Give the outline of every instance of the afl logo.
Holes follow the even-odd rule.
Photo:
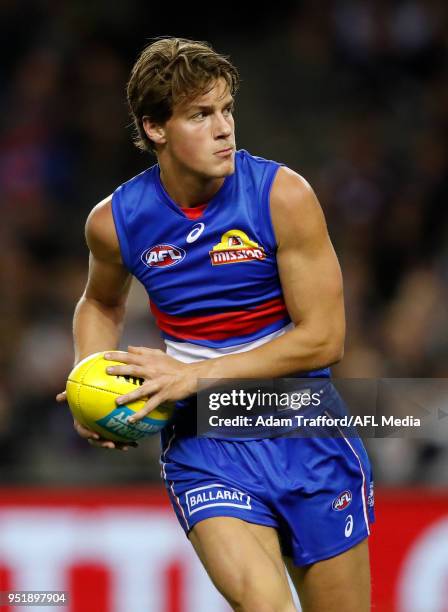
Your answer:
[[[346,490],[333,500],[332,506],[333,510],[337,511],[341,511],[347,508],[350,504],[352,500],[352,494],[350,490]]]
[[[168,244],[160,244],[152,247],[144,251],[141,256],[141,259],[144,264],[149,267],[157,267],[161,268],[175,265],[179,263],[184,259],[186,252],[181,248]]]

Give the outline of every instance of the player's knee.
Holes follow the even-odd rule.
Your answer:
[[[296,612],[290,589],[287,582],[274,567],[269,573],[257,570],[253,566],[250,570],[248,567],[245,571],[233,573],[232,582],[227,582],[227,590],[228,602],[232,607],[235,612]]]
[[[229,602],[235,612],[296,612],[290,593],[284,588],[275,588],[269,589],[258,581],[258,583],[253,585],[251,589],[246,587],[235,596],[234,600]]]
[[[261,601],[260,598],[254,598],[240,605],[236,604],[233,608],[234,612],[296,612],[296,609],[293,603],[286,602],[271,602]]]

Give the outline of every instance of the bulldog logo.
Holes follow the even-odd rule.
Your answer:
[[[209,252],[212,265],[219,265],[244,262],[258,260],[262,260],[267,256],[262,246],[251,240],[245,232],[237,229],[232,229],[223,234],[219,243]]]

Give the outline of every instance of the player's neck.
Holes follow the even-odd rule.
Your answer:
[[[173,201],[180,206],[186,208],[209,202],[218,191],[224,182],[225,178],[214,178],[202,177],[195,175],[189,171],[182,171],[182,169],[171,167],[171,165],[161,164],[159,159],[160,171],[160,179],[166,191]]]

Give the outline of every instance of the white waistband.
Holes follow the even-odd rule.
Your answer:
[[[294,328],[294,324],[290,323],[283,328],[254,341],[223,348],[212,348],[187,342],[178,342],[170,340],[165,340],[167,354],[176,359],[185,363],[192,363],[208,359],[215,358],[230,354],[245,352],[256,348],[280,336]]]

